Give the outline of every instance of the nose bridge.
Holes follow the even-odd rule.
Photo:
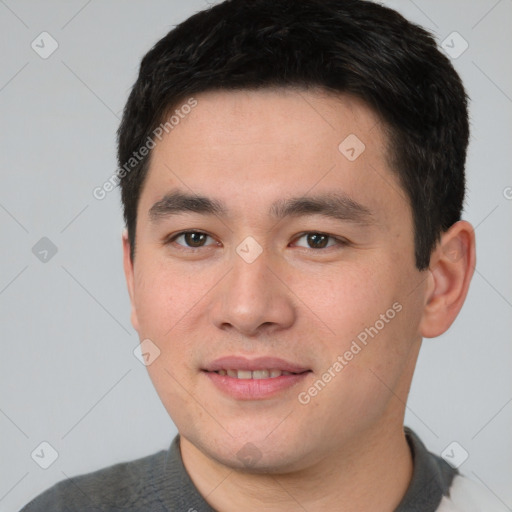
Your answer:
[[[261,248],[257,250],[248,240],[248,245],[240,244],[232,258],[232,268],[217,295],[214,310],[214,321],[218,327],[223,328],[229,325],[247,335],[254,334],[262,325],[287,327],[294,320],[294,309],[289,292],[275,276],[275,263],[270,252]]]
[[[241,314],[245,310],[247,315],[252,310],[254,314],[259,311],[263,310],[262,306],[272,297],[272,288],[276,284],[271,282],[269,266],[271,263],[268,251],[263,251],[258,255],[251,254],[251,258],[246,258],[239,248],[233,258],[233,266],[229,281],[227,299],[236,301],[229,307],[236,307]]]
[[[270,268],[271,263],[268,251],[263,251],[257,256],[251,255],[251,259],[247,259],[240,255],[240,249],[233,258],[233,265],[231,274],[232,286],[239,291],[239,293],[251,295],[264,295],[269,294],[270,290],[269,276],[271,275]]]

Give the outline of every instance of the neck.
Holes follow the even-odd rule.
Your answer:
[[[401,422],[386,425],[383,431],[382,426],[358,434],[348,446],[344,446],[337,452],[299,471],[283,474],[257,474],[237,471],[218,463],[205,455],[184,437],[180,437],[180,446],[184,464],[196,487],[214,509],[223,512],[243,510],[250,512],[259,510],[263,507],[270,512],[294,511],[303,509],[309,512],[328,510],[350,511],[359,510],[377,510],[393,512],[406,492],[411,479],[413,466],[410,451]]]

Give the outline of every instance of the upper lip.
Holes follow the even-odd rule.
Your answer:
[[[248,358],[237,356],[226,356],[217,359],[203,368],[206,371],[213,372],[221,370],[229,370],[227,369],[253,371],[262,370],[275,369],[292,373],[302,373],[310,369],[276,357],[268,357]]]

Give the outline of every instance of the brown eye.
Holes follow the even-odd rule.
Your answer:
[[[186,248],[200,248],[205,246],[214,244],[213,238],[211,243],[206,243],[208,238],[212,238],[205,233],[197,231],[189,231],[180,233],[173,237],[169,242],[176,242],[176,244]]]
[[[187,244],[188,245],[192,247],[199,247],[203,245],[205,240],[206,240],[206,235],[202,233],[195,232],[192,232],[184,234],[184,239]]]
[[[329,239],[329,236],[317,233],[307,234],[307,242],[311,248],[323,248],[327,246],[327,243]]]
[[[302,235],[297,239],[296,245],[302,247],[310,249],[322,249],[337,245],[341,246],[346,245],[344,241],[336,238],[327,234],[316,232],[310,232]]]

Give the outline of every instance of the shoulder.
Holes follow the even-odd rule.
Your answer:
[[[166,451],[161,451],[152,455],[128,462],[117,464],[94,472],[63,480],[41,494],[23,508],[21,512],[62,512],[74,510],[89,511],[101,511],[134,509],[134,507],[151,508],[152,501],[158,501],[158,480],[155,476],[163,473],[166,455]]]
[[[509,510],[497,497],[482,485],[464,476],[456,475],[449,490],[449,494],[442,499],[437,512],[505,512]]]

